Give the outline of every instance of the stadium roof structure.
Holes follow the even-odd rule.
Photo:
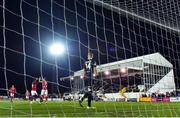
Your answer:
[[[105,64],[99,65],[97,67],[97,71],[98,73],[102,73],[106,71],[110,71],[117,70],[124,68],[131,70],[141,71],[142,75],[141,73],[144,83],[143,83],[146,87],[146,93],[153,93],[158,91],[162,93],[170,92],[174,90],[175,90],[174,74],[173,69],[173,65],[165,58],[159,53],[154,53],[152,54],[146,55],[128,59],[123,60]],[[81,71],[74,72],[74,77],[79,77],[83,75],[83,70],[79,70]],[[71,77],[66,77],[63,79],[69,78]]]
[[[143,63],[141,62],[153,64],[157,65],[162,66],[173,68],[173,65],[167,60],[159,53],[154,53],[152,54],[146,55],[133,58],[123,60],[110,63],[99,65],[97,67],[97,71],[99,72],[103,72],[107,70],[112,70],[127,67],[125,68],[139,70],[144,70],[142,69],[147,67],[143,67]],[[74,76],[81,76],[83,74],[83,70],[81,70],[76,72],[75,71]]]

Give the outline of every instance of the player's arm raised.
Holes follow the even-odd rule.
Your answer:
[[[94,75],[95,77],[99,74],[97,72],[97,68],[95,66],[94,69]]]
[[[39,83],[42,83],[43,78],[39,77],[38,80]]]
[[[96,62],[94,62],[93,69],[94,70],[93,74],[95,77],[98,76],[97,67],[96,66]]]

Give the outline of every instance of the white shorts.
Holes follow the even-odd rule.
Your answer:
[[[41,95],[43,95],[47,96],[48,94],[48,90],[41,90]]]
[[[14,97],[14,93],[10,93],[10,97]]]
[[[32,96],[37,95],[37,92],[33,90],[32,89],[31,94]]]

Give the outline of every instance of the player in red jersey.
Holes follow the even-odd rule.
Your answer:
[[[28,90],[26,90],[25,96],[26,100],[30,100],[29,99],[30,94]]]
[[[36,79],[36,80],[32,82],[31,95],[31,104],[33,100],[35,101],[38,94],[37,93],[37,89],[38,79]]]
[[[40,98],[41,103],[43,100],[44,98],[46,103],[47,102],[48,96],[48,83],[47,82],[44,78],[40,78],[39,81],[42,85],[42,88]]]
[[[9,90],[10,94],[10,101],[13,102],[14,95],[16,92],[16,88],[14,86],[13,84]]]

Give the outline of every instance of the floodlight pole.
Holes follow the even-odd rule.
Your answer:
[[[55,89],[55,85],[59,94],[60,93],[58,83],[59,83],[58,76],[58,69],[57,56],[61,55],[63,53],[64,49],[63,45],[60,43],[59,43],[55,42],[57,43],[53,42],[55,43],[50,46],[50,50],[51,54],[55,57],[53,58],[55,62],[55,68],[53,65],[53,72],[51,73],[53,73],[52,77],[52,81],[55,82],[57,82],[57,84],[53,85],[53,84],[52,82],[51,88],[52,90],[51,91],[52,93],[56,91],[54,91]],[[54,73],[55,71],[55,75],[54,77]]]
[[[53,94],[55,91],[54,91],[55,90],[55,87],[56,85],[53,84],[56,81],[57,72],[56,71],[57,69],[56,69],[56,65],[57,65],[57,57],[55,55],[54,60],[55,60],[55,67],[53,66],[53,71],[52,71],[52,82],[54,82],[51,84],[51,92]],[[55,75],[54,74],[55,74]],[[58,87],[58,86],[57,86]]]

